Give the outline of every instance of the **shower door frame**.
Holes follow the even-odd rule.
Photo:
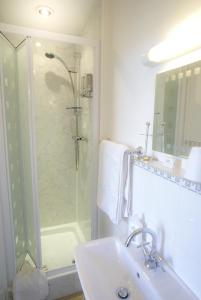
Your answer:
[[[33,85],[33,58],[31,38],[41,38],[48,41],[65,43],[91,47],[93,50],[94,68],[93,66],[94,88],[92,107],[92,141],[93,157],[92,161],[93,169],[91,178],[93,178],[94,182],[90,187],[91,203],[91,239],[97,238],[98,234],[98,213],[96,203],[96,190],[98,163],[98,148],[100,132],[99,100],[100,94],[100,41],[82,37],[57,33],[18,26],[0,23],[0,31],[7,33],[19,34],[28,38],[28,48],[29,72],[30,70],[29,79],[29,106],[30,134],[31,154],[31,159],[33,187],[33,194],[34,200],[33,207],[35,215],[35,230],[37,237],[36,245],[37,255],[36,263],[40,266],[42,265],[41,245],[40,222],[40,217],[39,202],[37,182],[37,167],[36,152],[35,129],[35,123],[34,119],[35,115],[34,110],[34,98],[35,100]],[[59,269],[57,270],[53,270],[48,272],[50,276],[59,273]],[[72,266],[61,268],[62,271],[68,271],[73,270]]]

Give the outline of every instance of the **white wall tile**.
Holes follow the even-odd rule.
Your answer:
[[[198,232],[201,227],[201,195],[180,187],[176,184],[166,180],[139,167],[134,166],[133,183],[133,214],[136,214],[145,221],[147,226],[156,232],[157,236],[157,248],[160,253],[176,272],[193,291],[201,298],[201,291],[200,283],[201,273],[201,234]],[[114,226],[103,213],[100,213],[100,236],[116,235],[122,239],[126,239],[128,223],[124,221],[119,226]]]

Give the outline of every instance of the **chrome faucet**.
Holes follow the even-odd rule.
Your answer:
[[[135,230],[130,234],[125,242],[125,246],[128,247],[133,239],[138,235],[143,233],[144,228],[139,228]]]
[[[125,243],[125,246],[128,247],[133,239],[135,239],[136,236],[140,234],[142,234],[142,244],[138,246],[138,248],[142,248],[145,260],[145,265],[148,269],[155,270],[159,267],[161,267],[163,271],[164,270],[161,265],[162,259],[159,255],[156,250],[156,235],[151,229],[147,228],[139,228],[135,230],[134,230],[128,237]],[[148,233],[151,237],[151,247],[149,247],[150,242],[146,242],[146,236]]]

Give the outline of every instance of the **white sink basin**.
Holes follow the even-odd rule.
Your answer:
[[[121,287],[126,287],[129,291],[129,295],[128,299],[139,300],[193,300],[198,299],[192,293],[168,266],[164,265],[164,271],[159,268],[155,271],[147,269],[144,265],[144,258],[141,250],[137,249],[135,245],[131,245],[127,248],[117,239],[113,237],[92,241],[77,247],[75,255],[76,264],[85,297],[88,300],[118,300],[117,289]]]

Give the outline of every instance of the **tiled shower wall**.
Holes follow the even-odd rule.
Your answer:
[[[38,41],[34,41],[33,45],[34,53],[34,74],[35,96],[35,111],[36,133],[36,142],[39,196],[41,227],[47,227],[60,225],[76,221],[76,181],[75,158],[74,144],[72,137],[75,133],[75,124],[74,115],[72,110],[66,110],[66,107],[74,106],[72,91],[69,79],[69,75],[61,63],[55,59],[49,59],[45,57],[45,52],[51,52],[56,54],[64,60],[70,69],[74,69],[75,63],[74,50],[73,46],[48,42]],[[35,47],[35,42],[40,42],[41,47]]]

